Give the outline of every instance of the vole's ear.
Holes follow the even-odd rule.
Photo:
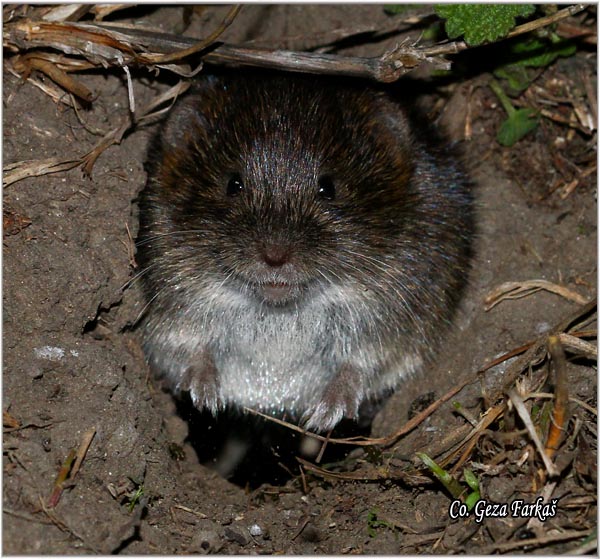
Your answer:
[[[208,125],[207,116],[218,88],[218,79],[212,76],[207,76],[197,80],[185,96],[177,100],[169,113],[161,134],[160,143],[164,149],[182,149],[186,147],[191,137],[197,137],[206,132]]]
[[[377,110],[378,122],[384,131],[391,134],[404,145],[410,144],[412,140],[412,134],[405,108],[388,98],[381,96],[376,104]]]

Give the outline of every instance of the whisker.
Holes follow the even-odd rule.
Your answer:
[[[133,327],[135,327],[148,309],[150,305],[154,302],[159,295],[169,287],[170,286],[166,285],[158,291],[144,306],[133,323]]]
[[[385,278],[380,276],[379,281],[389,287],[399,300],[404,310],[408,315],[414,327],[423,335],[426,335],[412,305],[409,302],[410,293],[401,289],[401,277],[394,276],[390,271],[392,267],[378,259],[346,248],[344,252],[353,256],[358,260],[363,262],[372,269],[376,269],[385,274]],[[344,263],[349,267],[355,270],[372,284],[372,277],[368,275],[362,270],[352,264]]]
[[[173,231],[154,235],[136,242],[134,246],[138,247],[162,238],[180,235],[195,235],[205,233],[205,231],[200,229],[190,229],[192,230],[187,230]]]
[[[123,291],[130,287],[133,283],[137,281],[143,276],[147,273],[153,268],[158,265],[158,261],[153,263],[142,270],[138,272],[131,278],[126,281],[118,290]]]

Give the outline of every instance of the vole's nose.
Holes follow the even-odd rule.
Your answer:
[[[263,260],[268,266],[275,267],[280,267],[289,261],[290,255],[290,250],[289,246],[277,243],[273,243],[271,244],[267,244],[263,247],[262,254]]]

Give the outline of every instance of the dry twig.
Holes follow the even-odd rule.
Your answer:
[[[107,66],[123,66],[139,63],[155,64],[159,61],[177,60],[194,52],[205,50],[210,42],[184,37],[142,30],[125,26],[24,20],[9,23],[5,26],[4,41],[5,46],[16,52],[33,48],[49,47],[71,54],[78,54],[98,65]],[[451,63],[444,57],[470,48],[463,41],[457,41],[426,47],[404,43],[376,58],[347,57],[337,55],[239,47],[223,44],[204,54],[202,58],[205,62],[229,66],[249,66],[319,74],[342,75],[372,79],[382,82],[392,82],[426,62],[448,69]],[[577,4],[563,9],[552,15],[518,26],[509,34],[509,38],[549,25],[584,10],[585,4]],[[217,36],[231,23],[237,12],[232,10],[214,35]],[[175,53],[172,57],[158,56]]]
[[[202,51],[210,47],[225,30],[231,25],[241,9],[241,5],[238,4],[233,6],[229,11],[220,26],[205,39],[186,49],[168,54],[152,54],[142,55],[138,57],[138,62],[150,64],[162,64],[181,61],[182,59]]]

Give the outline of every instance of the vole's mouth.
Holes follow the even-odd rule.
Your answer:
[[[263,303],[276,306],[283,306],[292,303],[301,299],[308,290],[313,282],[311,278],[303,277],[299,277],[299,274],[281,274],[257,275],[249,278],[250,274],[238,276],[239,280],[239,289],[249,295],[251,294]]]
[[[302,292],[304,288],[303,284],[283,281],[264,281],[266,282],[255,283],[254,288],[257,295],[266,303],[274,305],[283,305],[292,301],[298,298]]]
[[[280,281],[269,281],[257,285],[257,289],[260,296],[267,302],[275,304],[282,304],[297,298],[301,291],[301,285],[297,284]]]

